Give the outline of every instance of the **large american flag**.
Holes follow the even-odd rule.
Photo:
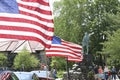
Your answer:
[[[51,44],[54,28],[53,29],[54,24],[53,23],[53,19],[51,9],[49,5],[49,0],[0,0],[0,39],[11,39],[28,40],[32,40],[40,42],[40,43],[46,47],[49,47]]]
[[[46,49],[46,56],[56,56],[65,57],[69,60],[67,61],[74,61],[79,62],[83,60],[83,56],[81,52],[82,52],[82,46],[79,45],[71,42],[69,42],[59,38],[59,37],[54,36],[53,38],[51,47],[48,49]]]

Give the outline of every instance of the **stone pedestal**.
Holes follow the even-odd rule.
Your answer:
[[[74,67],[70,70],[69,71],[69,80],[86,80],[84,77],[83,73],[81,72],[81,68],[77,65],[76,64],[72,66]],[[63,80],[68,80],[68,73],[66,72],[64,72],[63,76]]]

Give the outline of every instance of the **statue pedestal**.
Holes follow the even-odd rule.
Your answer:
[[[83,56],[83,61],[79,63],[79,65],[81,69],[82,72],[86,78],[86,80],[90,80],[87,78],[88,73],[93,67],[92,63],[93,59],[93,56],[90,54],[86,55],[85,53]]]

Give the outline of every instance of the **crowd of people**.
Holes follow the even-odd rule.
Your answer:
[[[112,68],[108,68],[108,66],[103,66],[105,67],[99,66],[96,65],[94,68],[95,78],[95,80],[116,80],[118,75],[119,78],[120,76],[120,69],[118,72],[115,67],[116,66],[112,66]],[[116,75],[117,75],[117,76],[116,77]]]

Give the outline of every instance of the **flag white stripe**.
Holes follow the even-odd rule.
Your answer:
[[[28,12],[32,14],[38,15],[43,18],[48,19],[53,19],[53,17],[49,15],[47,15],[34,11],[21,7],[19,7],[20,10],[26,12]]]
[[[69,54],[72,54],[77,56],[81,56],[81,54],[80,53],[73,53],[74,52],[68,49],[61,49],[61,48],[53,48],[49,50],[54,50],[59,53],[60,52],[60,53],[69,53]],[[47,52],[48,55],[50,52]],[[66,51],[64,52],[64,51]],[[61,52],[60,51],[61,51]]]
[[[63,55],[73,57],[81,57],[82,55],[81,54],[77,55],[76,55],[69,53],[59,52],[55,51],[57,52],[47,52],[47,55],[53,55],[51,54],[56,55]]]
[[[66,46],[59,45],[55,44],[52,44],[52,46],[56,46],[56,48],[59,47],[61,47],[65,49],[69,48],[69,50],[72,50],[77,52],[81,52],[83,50],[81,49],[77,49]],[[55,49],[55,48],[54,47],[54,49]]]
[[[40,38],[42,41],[43,39],[43,42],[49,41],[42,36],[32,32],[19,31],[14,31],[4,30],[0,30],[0,34],[5,34],[14,35],[27,36],[31,36],[31,35],[35,37]],[[47,44],[50,44],[50,40],[49,43]]]
[[[61,40],[65,43],[62,43],[68,46],[81,48],[83,47],[78,45],[65,41]]]
[[[0,12],[0,17],[6,17],[15,18],[13,17],[18,18],[24,19],[24,18],[28,20],[34,21],[40,23],[44,25],[47,25],[47,27],[53,27],[55,25],[53,23],[49,23],[44,21],[41,21],[36,18],[24,15],[18,14],[9,14],[5,13],[7,14],[3,13],[5,14],[1,13]],[[25,22],[24,21],[24,23],[25,23]],[[30,24],[30,23],[29,22],[29,24]]]
[[[33,24],[26,23],[16,22],[12,22],[0,21],[0,25],[12,26],[18,27],[22,27],[31,28],[41,31],[43,33],[46,31],[46,35],[52,36],[53,34],[53,32],[47,31],[46,30],[40,27]],[[18,26],[16,26],[16,25],[17,25]]]
[[[33,2],[29,2],[28,4],[28,2],[24,2],[20,0],[17,0],[18,3],[29,6],[36,7],[37,7],[44,10],[49,11],[50,11],[50,7],[48,6],[42,5],[38,3],[34,2],[33,4]]]

